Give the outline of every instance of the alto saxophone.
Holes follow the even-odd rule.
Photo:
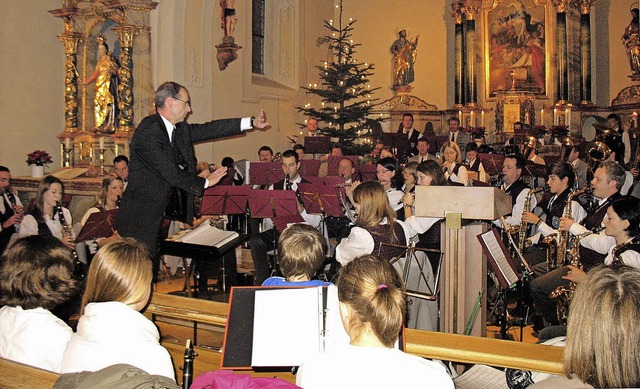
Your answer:
[[[622,252],[621,252],[625,247],[630,245],[633,244],[640,239],[640,235],[637,235],[626,241],[622,243],[617,245],[613,248],[611,253],[612,253],[613,260],[611,264],[612,266],[617,265],[624,265],[624,261],[621,256]]]
[[[524,249],[527,236],[527,230],[528,222],[522,221],[514,232],[514,228],[511,229],[512,235],[517,232],[518,234],[518,243],[517,247],[521,254]],[[531,202],[534,194],[547,190],[544,188],[539,188],[530,190],[526,198],[523,209],[523,213],[526,212],[531,212]]]
[[[570,238],[569,231],[563,231],[558,233],[554,233],[547,236],[542,240],[542,244],[547,245],[546,261],[547,259],[547,270],[550,271],[558,267],[558,265],[564,265],[567,260],[567,251]],[[586,189],[582,189],[571,192],[568,196],[565,207],[564,208],[562,217],[567,218],[572,218],[572,203],[573,199],[588,191]],[[556,241],[556,236],[559,239]]]
[[[568,316],[569,308],[576,286],[576,282],[570,281],[568,285],[559,285],[549,296],[556,301],[557,318],[560,324],[566,325]],[[600,232],[603,228],[600,228],[595,230],[586,232],[575,236],[569,243],[569,249],[567,256],[569,259],[569,264],[578,268],[581,267],[579,252],[580,241],[585,237],[592,234]]]

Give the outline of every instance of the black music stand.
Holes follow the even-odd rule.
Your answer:
[[[546,175],[547,165],[537,164],[531,161],[526,161],[525,166],[523,170],[522,176],[528,176],[538,178],[547,176]]]
[[[321,185],[329,185],[333,187],[340,185],[340,186],[344,185],[344,179],[340,177],[334,176],[324,176],[322,177],[313,177],[305,178],[309,183]]]
[[[300,183],[298,186],[298,191],[301,197],[304,206],[308,213],[326,215],[335,217],[339,217],[344,215],[341,209],[338,199],[338,194],[335,186],[310,183]]]
[[[380,251],[384,245],[387,247],[399,248],[404,251],[390,260],[390,263],[393,264],[404,257],[406,260],[403,269],[403,279],[406,286],[408,283],[411,263],[414,262],[418,267],[420,275],[420,280],[426,286],[427,292],[416,290],[410,290],[407,285],[407,295],[431,301],[435,301],[437,298],[437,294],[439,291],[439,284],[443,258],[444,258],[444,253],[440,250],[425,248],[421,248],[415,247],[415,242],[411,242],[408,246],[384,243],[380,244]],[[437,253],[440,255],[437,269],[434,275],[434,283],[433,288],[430,287],[427,276],[425,275],[423,263],[416,256],[416,251]],[[428,257],[424,257],[426,261],[430,261]]]
[[[331,138],[327,136],[320,136],[310,137],[308,136],[304,138],[304,143],[305,153],[316,154],[328,154],[331,150]]]
[[[376,179],[376,171],[377,165],[375,164],[365,164],[359,166],[359,169],[360,181],[364,182],[367,181],[371,181]]]
[[[284,179],[284,173],[281,164],[277,162],[250,162],[249,171],[249,183],[253,185],[262,185],[267,187],[275,183]]]
[[[299,173],[301,176],[306,178],[311,177],[315,177],[319,176],[320,166],[322,161],[318,160],[310,159],[304,159],[300,161],[300,166]]]
[[[295,223],[304,221],[300,215],[297,208],[298,201],[295,192],[291,190],[251,190],[249,197],[249,206],[252,218],[270,218],[273,222],[273,246],[275,251],[274,272],[279,272],[279,265],[277,249],[277,231],[282,232],[289,223]]]
[[[350,155],[348,156],[329,156],[327,163],[327,176],[338,176],[338,172],[339,162],[343,159],[348,159],[352,161],[354,167],[354,171],[352,179],[356,179],[359,162],[359,157],[354,155]]]
[[[98,212],[91,214],[84,225],[76,238],[76,242],[82,242],[99,238],[104,238],[109,237],[115,233],[115,221],[118,211],[118,209]]]
[[[381,133],[381,139],[384,145],[392,148],[392,152],[396,157],[400,156],[404,157],[409,147],[408,139],[406,134],[402,133]]]

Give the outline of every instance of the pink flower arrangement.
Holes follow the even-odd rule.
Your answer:
[[[45,165],[53,162],[52,158],[46,151],[42,150],[35,150],[27,155],[27,164],[30,165],[44,166]]]

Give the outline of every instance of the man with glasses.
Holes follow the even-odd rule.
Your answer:
[[[121,236],[137,238],[147,246],[153,259],[155,281],[159,267],[159,257],[158,252],[161,224],[166,211],[173,211],[175,219],[191,224],[194,220],[193,195],[201,195],[205,189],[214,185],[226,174],[226,167],[200,177],[196,173],[196,162],[193,143],[241,134],[254,128],[265,129],[269,127],[265,113],[261,110],[256,118],[244,118],[216,120],[202,124],[190,124],[185,120],[191,109],[189,94],[186,88],[175,82],[166,82],[158,88],[155,95],[156,113],[143,119],[134,133],[130,146],[129,184],[124,194],[116,221],[117,230]]]

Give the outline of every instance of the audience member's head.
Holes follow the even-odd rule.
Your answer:
[[[132,238],[124,238],[121,240],[109,243],[101,248],[94,257],[91,263],[86,280],[85,292],[82,299],[81,312],[83,313],[86,306],[91,303],[106,302],[120,302],[140,311],[147,303],[151,294],[152,266],[149,253],[145,245]]]
[[[280,261],[280,267],[286,280],[288,281],[305,280],[310,280],[317,272],[325,261],[325,240],[320,231],[312,226],[307,224],[297,223],[299,224],[292,224],[283,231],[279,238],[278,245],[278,249]]]
[[[398,273],[388,261],[371,254],[355,258],[341,269],[337,283],[339,300],[341,304],[341,315],[345,329],[351,338],[356,338],[367,329],[371,329],[377,340],[387,347],[392,347],[398,337],[404,321],[406,309],[406,296],[403,283]]]
[[[628,387],[640,387],[640,349],[640,337],[640,270],[627,266],[601,266],[590,271],[582,282],[578,283],[572,302],[568,320],[567,339],[563,360],[563,369],[567,376],[574,375],[583,382],[599,388]]]
[[[19,238],[10,244],[3,254],[0,264],[0,304],[15,307],[19,306],[26,310],[40,307],[50,310],[58,305],[67,301],[75,294],[78,286],[73,276],[74,272],[73,256],[71,251],[58,239],[50,236],[33,235]]]

